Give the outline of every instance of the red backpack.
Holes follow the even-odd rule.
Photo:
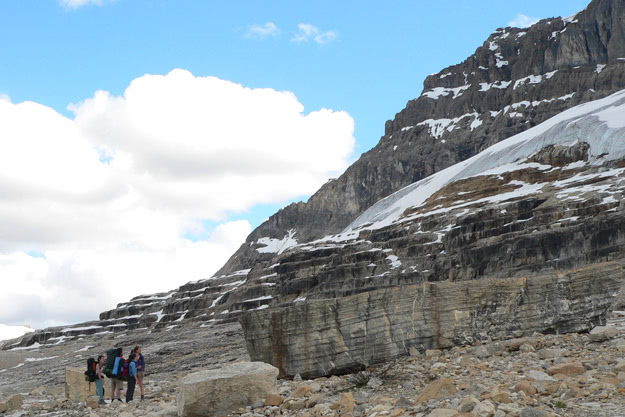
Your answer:
[[[128,359],[124,359],[120,360],[118,375],[117,377],[123,381],[127,381],[128,380],[129,368],[129,363]]]

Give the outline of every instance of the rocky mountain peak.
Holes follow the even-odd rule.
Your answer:
[[[498,29],[465,61],[426,78],[422,95],[407,103],[406,107],[385,124],[385,133],[376,147],[364,154],[337,179],[326,184],[305,203],[293,204],[281,210],[252,232],[245,243],[217,274],[222,274],[247,268],[259,261],[267,261],[271,256],[259,251],[261,238],[282,240],[291,230],[298,243],[312,240],[340,231],[375,202],[412,183],[470,157],[504,139],[528,129],[575,105],[603,97],[625,87],[625,11],[622,2],[611,0],[594,1],[584,10],[571,17],[545,19],[526,29],[508,27]]]

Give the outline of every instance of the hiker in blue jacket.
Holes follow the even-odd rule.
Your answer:
[[[136,354],[132,352],[129,358],[129,363],[128,382],[126,394],[126,403],[127,403],[133,400],[134,392],[137,381],[137,369],[135,360],[136,358]]]

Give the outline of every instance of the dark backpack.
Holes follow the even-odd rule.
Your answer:
[[[113,377],[112,376],[112,372],[114,367],[115,361],[118,355],[118,349],[116,348],[112,348],[114,349],[109,349],[106,353],[106,360],[103,372],[109,378]]]
[[[119,379],[123,381],[128,381],[129,377],[129,362],[126,358],[126,360],[120,360],[118,375],[118,379]]]
[[[96,367],[97,363],[96,361],[93,357],[89,357],[87,361],[87,369],[84,374],[85,374],[85,379],[89,382],[93,382],[97,380],[97,374]]]

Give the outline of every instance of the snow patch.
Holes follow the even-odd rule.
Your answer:
[[[26,357],[25,362],[36,362],[48,360],[53,359],[59,357],[57,356],[50,356],[52,357],[34,358],[27,358]]]
[[[281,254],[285,251],[297,245],[297,241],[294,237],[296,233],[296,230],[292,229],[281,239],[279,239],[264,237],[257,240],[257,243],[265,246],[255,249],[260,253],[274,253]]]
[[[400,267],[402,264],[398,257],[394,255],[390,255],[386,257],[386,260],[390,261],[391,269],[395,269]]]
[[[504,89],[508,88],[511,83],[511,81],[497,81],[493,83],[480,83],[480,91],[482,92],[489,91],[491,88]]]
[[[24,326],[12,326],[0,324],[0,341],[14,339],[22,336],[33,331],[30,327]]]
[[[459,87],[453,88],[437,87],[430,91],[424,93],[421,95],[429,98],[437,100],[442,96],[443,97],[450,96],[448,95],[453,94],[453,99],[461,96],[467,89],[471,87],[471,84],[470,84]]]
[[[409,218],[402,216],[407,208],[422,206],[430,196],[451,182],[479,175],[484,172],[508,164],[519,164],[546,146],[570,143],[572,139],[582,137],[590,146],[588,164],[601,164],[608,160],[617,160],[625,157],[625,127],[621,127],[625,122],[616,121],[617,114],[621,120],[625,120],[625,89],[608,97],[573,107],[534,127],[494,145],[475,156],[410,185],[379,201],[367,210],[345,229],[341,234],[326,238],[326,240],[355,240],[362,229],[378,229]],[[483,201],[501,201],[540,191],[545,184],[527,184],[511,192],[487,198]],[[430,211],[427,215],[447,211],[451,208]],[[616,128],[610,126],[607,121],[597,125],[597,120],[610,120]],[[464,208],[460,205],[453,208]]]
[[[10,351],[14,351],[31,350],[39,349],[41,346],[42,345],[37,342],[35,342],[35,343],[29,346],[22,347],[18,347],[10,349]]]
[[[83,352],[87,351],[95,346],[91,346],[89,345],[87,346],[86,346],[76,351],[74,351],[74,353]]]
[[[482,123],[479,119],[479,114],[476,112],[473,113],[466,114],[453,119],[429,119],[422,122],[417,125],[422,126],[428,126],[430,135],[438,139],[442,137],[445,131],[450,132],[457,128],[457,124],[462,120],[469,117],[475,118],[471,124],[471,130],[473,130],[481,125]]]
[[[70,328],[66,328],[60,331],[63,333],[65,333],[75,331],[83,331],[88,330],[101,329],[102,327],[103,326],[95,325],[93,326],[82,327]]]

